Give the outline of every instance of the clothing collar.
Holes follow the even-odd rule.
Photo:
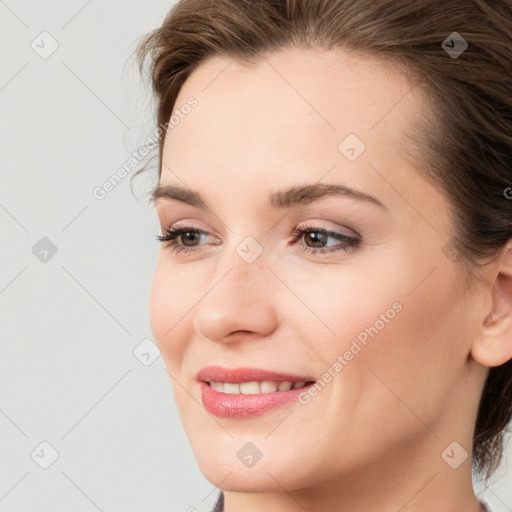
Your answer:
[[[224,512],[224,495],[222,491],[220,491],[217,501],[212,512]],[[480,504],[482,512],[491,512],[486,503],[480,501]]]

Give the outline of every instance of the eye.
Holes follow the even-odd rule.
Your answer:
[[[326,230],[322,228],[304,225],[300,228],[294,229],[292,234],[293,244],[296,245],[298,241],[304,238],[308,243],[317,244],[312,247],[306,244],[299,244],[302,251],[313,254],[322,253],[322,254],[340,251],[348,251],[357,247],[361,242],[360,238],[333,231]],[[211,234],[203,230],[186,226],[169,229],[163,234],[155,238],[161,242],[166,244],[165,247],[170,247],[176,253],[182,252],[187,253],[196,251],[199,245],[194,243]],[[330,247],[326,244],[329,238],[337,241],[338,243]],[[182,244],[177,243],[181,239]],[[218,242],[213,245],[219,245]]]
[[[163,243],[166,243],[165,247],[170,247],[175,252],[186,252],[184,253],[195,251],[194,247],[197,247],[193,243],[201,238],[210,234],[203,230],[186,226],[167,230],[164,234],[156,236],[156,239]],[[183,245],[178,244],[179,238],[187,242]],[[190,243],[192,245],[186,245]]]
[[[326,230],[322,228],[305,225],[300,228],[294,229],[292,235],[295,243],[304,238],[305,241],[317,245],[312,247],[304,244],[299,244],[301,248],[304,252],[308,252],[312,254],[323,253],[331,253],[341,251],[348,251],[357,248],[361,242],[360,238],[333,231]],[[326,242],[330,238],[339,242],[339,243],[329,247]]]

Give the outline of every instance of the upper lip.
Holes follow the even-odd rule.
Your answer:
[[[197,374],[197,380],[207,382],[214,381],[228,383],[239,383],[257,381],[268,381],[283,382],[287,381],[294,382],[313,382],[317,380],[309,376],[301,376],[294,374],[280,372],[276,372],[264,369],[246,367],[234,368],[231,369],[218,366],[209,366],[201,369]]]

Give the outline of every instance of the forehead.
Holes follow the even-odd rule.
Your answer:
[[[224,109],[224,114],[229,115],[234,109],[229,105],[236,105],[237,112],[243,106],[244,113],[259,110],[261,117],[276,114],[281,117],[294,113],[315,115],[313,119],[324,123],[332,129],[342,130],[348,125],[354,129],[359,124],[364,130],[373,127],[413,86],[398,64],[379,57],[336,49],[332,50],[316,49],[297,49],[283,51],[262,57],[255,63],[244,63],[225,57],[217,56],[202,62],[189,76],[182,87],[176,102],[176,107],[189,96],[201,97],[205,106],[211,101]],[[402,111],[412,107],[410,99],[397,110]]]
[[[197,99],[197,105],[166,133],[163,155],[162,182],[177,182],[176,176],[186,176],[187,183],[197,189],[206,184],[211,189],[229,182],[234,186],[250,185],[252,192],[261,184],[266,189],[320,179],[327,174],[330,181],[340,179],[345,185],[376,192],[382,185],[382,179],[400,179],[400,173],[410,173],[414,164],[403,150],[409,130],[421,119],[423,104],[418,87],[388,61],[365,55],[337,50],[306,49],[285,51],[266,56],[257,63],[249,65],[224,57],[211,58],[202,63],[186,80],[176,100],[175,111],[191,97]],[[359,156],[353,161],[342,151],[347,144],[354,147]]]
[[[168,133],[168,146],[175,140],[191,136],[190,129],[199,137],[208,131],[211,139],[223,139],[228,143],[241,137],[249,144],[251,137],[263,142],[275,136],[278,130],[281,141],[288,135],[299,145],[305,139],[327,134],[337,141],[349,133],[357,133],[360,138],[371,143],[374,137],[396,134],[402,136],[408,121],[413,122],[422,108],[418,96],[419,90],[411,91],[414,86],[400,70],[385,60],[372,56],[338,50],[307,49],[283,51],[263,58],[256,64],[247,64],[223,57],[214,57],[203,62],[186,80],[180,91],[175,104],[176,110],[192,95],[198,100],[198,107],[194,109],[189,122],[185,119]]]

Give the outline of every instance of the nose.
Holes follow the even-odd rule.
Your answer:
[[[235,251],[224,259],[222,265],[217,265],[216,270],[209,281],[207,288],[196,308],[193,323],[196,332],[209,340],[220,343],[231,343],[249,338],[259,338],[267,336],[275,330],[277,318],[275,304],[276,296],[271,285],[275,281],[262,254],[255,262],[247,263]]]

